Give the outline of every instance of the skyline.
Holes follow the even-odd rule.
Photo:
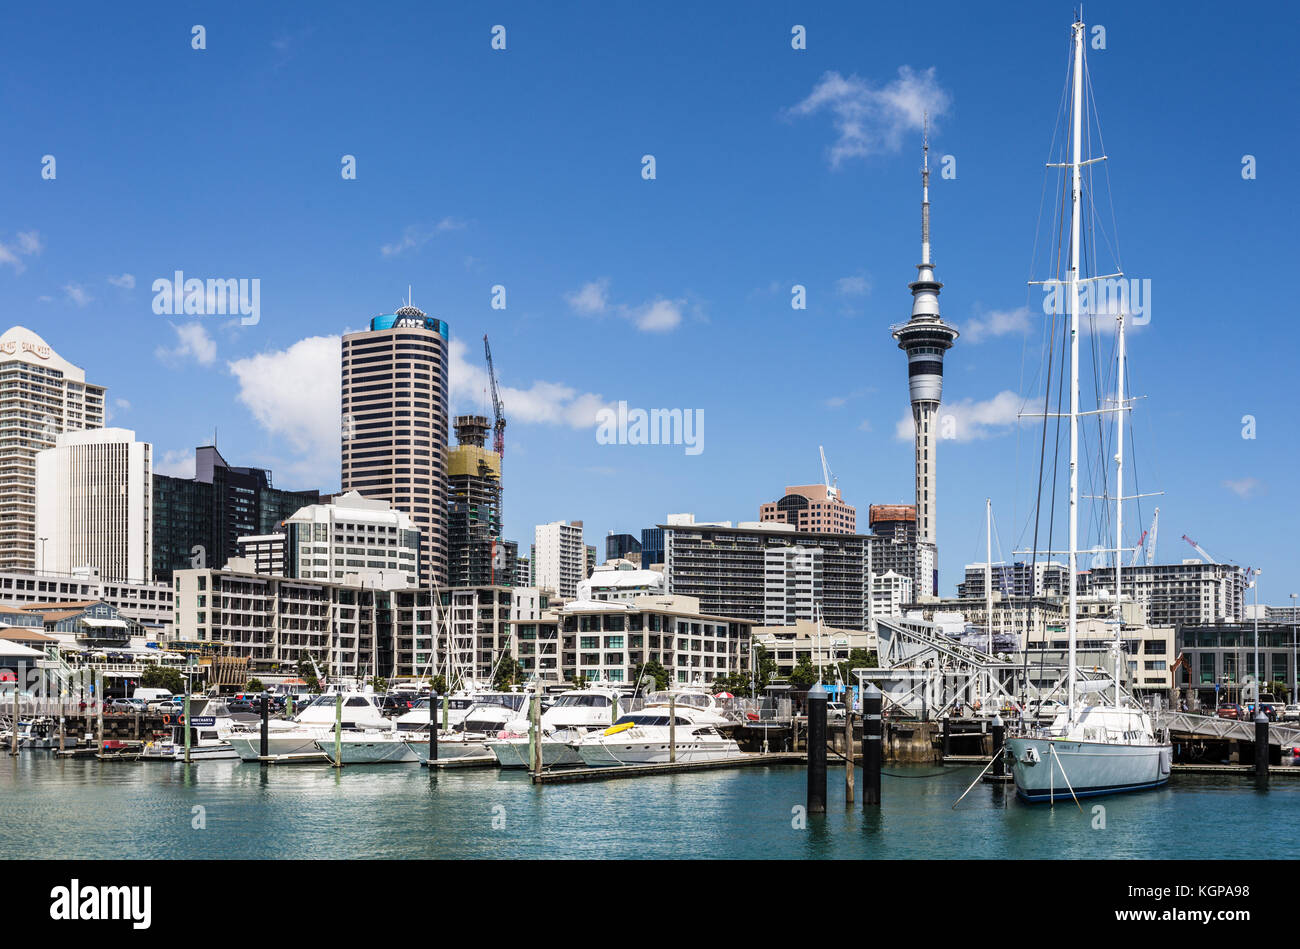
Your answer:
[[[560,23],[511,4],[489,17],[453,12],[438,20],[412,6],[409,29],[441,36],[438,59],[385,58],[381,76],[337,73],[348,52],[358,62],[401,34],[330,8],[317,27],[278,13],[94,12],[60,41],[84,72],[36,73],[55,28],[28,10],[11,14],[26,42],[0,41],[18,67],[1,95],[13,122],[0,170],[0,301],[7,325],[26,325],[108,391],[109,419],[154,445],[159,473],[180,473],[212,432],[231,463],[271,467],[281,488],[339,488],[338,336],[398,307],[411,284],[414,304],[450,325],[452,412],[485,412],[479,338],[489,333],[506,404],[505,535],[527,551],[534,524],[582,519],[594,545],[609,531],[635,533],[681,510],[705,520],[749,521],[787,485],[819,482],[821,444],[864,533],[868,504],[913,503],[906,367],[888,329],[907,318],[920,247],[920,111],[932,111],[931,157],[954,156],[956,178],[931,175],[932,238],[945,320],[958,327],[941,411],[957,415],[963,437],[941,441],[938,501],[940,593],[951,593],[966,563],[983,560],[984,497],[992,496],[1005,561],[1030,510],[1030,429],[1013,424],[1040,323],[1025,279],[1070,16],[1028,6],[975,19],[940,13],[918,47],[899,11],[791,13],[764,4],[742,23],[711,10],[693,15],[698,33],[637,10]],[[1130,337],[1141,456],[1161,490],[1161,561],[1193,558],[1185,533],[1224,560],[1264,566],[1261,601],[1285,606],[1300,587],[1286,477],[1298,458],[1282,363],[1299,356],[1262,269],[1294,258],[1295,239],[1273,209],[1295,201],[1295,182],[1280,171],[1297,133],[1272,119],[1288,99],[1280,33],[1207,15],[1176,20],[1099,2],[1086,11],[1107,27],[1108,48],[1088,52],[1107,142],[1121,245],[1155,289],[1152,323]],[[261,281],[259,322],[155,315],[152,282],[175,274]],[[703,412],[704,450],[601,443],[596,412],[618,404]],[[1237,354],[1223,345],[1223,288],[1264,341]],[[112,110],[89,80],[102,69],[125,85]],[[1197,71],[1173,72],[1213,22]],[[114,121],[175,134],[155,138],[106,132]],[[207,50],[191,50],[189,19],[207,26]],[[790,26],[807,24],[808,50],[790,49]],[[182,117],[191,101],[207,106],[188,136]],[[492,24],[508,26],[507,50],[490,49]],[[1126,511],[1135,544],[1151,514]],[[1179,175],[1164,175],[1169,141],[1178,143]],[[808,309],[790,309],[790,286],[807,287]],[[1211,106],[1215,133],[1182,139],[1176,131],[1201,130]],[[1242,179],[1242,155],[1258,157],[1259,178]],[[45,154],[57,159],[57,178],[40,178]],[[356,179],[339,176],[345,155],[356,156]],[[656,179],[642,178],[644,154],[656,155]],[[506,288],[506,309],[491,309],[495,286]],[[653,57],[677,49],[671,72]]]

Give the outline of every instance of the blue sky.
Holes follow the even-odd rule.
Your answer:
[[[483,410],[481,335],[489,333],[510,416],[505,464],[507,533],[527,549],[535,522],[584,519],[589,544],[687,510],[703,519],[750,520],[788,484],[819,481],[821,444],[864,530],[867,504],[912,501],[911,446],[897,431],[907,405],[905,358],[889,338],[889,326],[908,317],[919,242],[919,103],[933,109],[932,158],[955,157],[956,178],[933,177],[933,242],[945,318],[964,332],[947,359],[944,408],[962,419],[964,436],[939,446],[940,589],[950,592],[966,562],[983,558],[984,497],[992,496],[1003,554],[1028,537],[1037,435],[1008,417],[1033,390],[1043,318],[1027,286],[1047,160],[1066,70],[1070,5],[933,3],[926,18],[911,4],[404,4],[162,5],[6,8],[0,28],[0,315],[30,327],[109,390],[113,419],[155,445],[160,468],[175,471],[213,431],[231,462],[271,466],[281,487],[338,488],[337,335],[399,306],[410,283],[416,304],[452,327],[454,409]],[[1219,558],[1263,565],[1262,599],[1283,604],[1300,586],[1292,476],[1297,461],[1294,308],[1296,173],[1294,7],[1093,3],[1084,12],[1107,30],[1105,50],[1088,50],[1126,273],[1153,280],[1152,322],[1130,336],[1131,374],[1142,400],[1135,421],[1141,490],[1159,490],[1161,559],[1190,557],[1185,532]],[[260,323],[153,314],[151,282],[179,270],[188,276],[261,279]],[[593,408],[625,399],[632,407],[702,409],[705,447],[598,445]],[[807,286],[808,309],[791,310],[791,285]],[[506,51],[490,49],[492,25],[506,26]],[[807,27],[807,50],[791,49],[792,25]],[[1242,180],[1242,155],[1256,156],[1258,178]],[[342,155],[356,156],[356,180],[340,177]],[[192,25],[205,26],[207,49],[191,49]],[[641,178],[643,154],[656,156],[656,180]],[[42,156],[55,156],[57,178],[41,179]],[[490,307],[494,284],[506,287],[506,309]],[[1242,416],[1255,416],[1256,438],[1242,439]]]

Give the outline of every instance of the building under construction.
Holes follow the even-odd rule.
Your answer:
[[[485,416],[468,415],[455,417],[453,425],[458,445],[449,451],[448,472],[448,573],[450,586],[513,585],[517,546],[501,539],[501,508],[502,496],[501,455],[485,444],[492,423]]]

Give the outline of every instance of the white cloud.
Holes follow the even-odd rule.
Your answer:
[[[650,332],[665,332],[676,328],[681,322],[683,301],[675,301],[663,299],[657,299],[651,303],[635,309],[632,316],[639,330]]]
[[[1017,423],[1022,404],[1021,397],[1007,389],[989,399],[977,402],[969,399],[957,402],[941,404],[938,414],[938,430],[940,438],[964,442],[994,437],[1005,434]],[[895,433],[898,440],[913,441],[915,429],[910,406],[897,423]]]
[[[123,398],[116,398],[113,403],[119,408],[123,410],[129,410],[131,407],[131,403],[127,400]]]
[[[582,393],[570,386],[557,382],[535,381],[527,390],[505,386],[499,389],[509,424],[556,424],[576,428],[592,427],[597,423],[597,413],[610,405],[598,394]],[[462,407],[473,407],[475,411],[490,411],[482,403],[488,380],[485,366],[469,359],[467,345],[459,339],[452,339],[449,346],[449,385],[451,399]]]
[[[1028,306],[1024,306],[1011,310],[996,310],[987,312],[978,317],[966,321],[960,325],[961,336],[964,341],[977,343],[989,338],[1012,334],[1025,334],[1031,327]]]
[[[581,289],[565,294],[565,299],[576,312],[586,315],[592,315],[605,312],[608,306],[608,287],[610,282],[608,278],[601,279],[584,284]]]
[[[608,278],[600,278],[582,285],[581,289],[564,294],[564,298],[573,310],[582,315],[590,316],[611,313],[631,321],[643,332],[666,332],[675,329],[682,321],[684,308],[687,304],[686,299],[667,299],[661,297],[640,305],[631,305],[624,303],[612,303],[609,298],[608,290],[610,282]]]
[[[1229,479],[1222,482],[1223,486],[1244,499],[1248,499],[1264,491],[1264,484],[1254,477],[1246,477],[1241,479],[1233,480]]]
[[[787,111],[791,116],[809,116],[828,109],[839,137],[830,149],[831,166],[837,168],[845,160],[900,149],[904,134],[922,130],[924,113],[928,112],[931,120],[946,113],[951,103],[951,96],[937,84],[934,66],[919,73],[908,66],[901,66],[896,79],[878,87],[854,74],[846,78],[834,71],[825,73],[804,100]]]
[[[842,296],[862,296],[870,293],[871,285],[869,280],[862,272],[858,274],[841,278],[836,281],[836,290]]]
[[[25,271],[25,264],[20,258],[24,256],[39,255],[44,248],[44,244],[38,232],[33,231],[17,232],[15,244],[0,243],[0,264],[9,264],[13,269],[15,274]]]
[[[858,430],[864,432],[868,432],[872,431],[872,424],[869,419],[865,419],[858,425]]]
[[[415,225],[408,226],[404,230],[401,238],[394,242],[381,246],[381,252],[385,257],[397,256],[408,250],[420,247],[437,233],[462,229],[466,226],[466,222],[450,217],[444,217],[433,225],[431,230],[423,229]]]
[[[63,288],[68,299],[78,307],[84,307],[94,300],[79,284],[73,283],[68,283]]]
[[[108,282],[112,285],[120,288],[131,289],[135,288],[135,276],[129,273],[124,273],[118,277],[111,276],[107,278]]]
[[[153,473],[182,478],[193,478],[195,474],[195,458],[193,450],[166,450],[160,458],[155,456],[153,460]]]
[[[174,366],[191,357],[200,365],[209,366],[215,361],[217,353],[216,343],[209,335],[203,322],[194,321],[180,324],[170,324],[177,337],[177,346],[170,348],[159,346],[155,351],[155,357],[166,363]]]
[[[341,434],[341,341],[338,335],[306,337],[283,350],[268,352],[228,362],[227,367],[239,384],[237,398],[266,432],[282,440],[299,458],[293,472],[325,484],[337,483]]]

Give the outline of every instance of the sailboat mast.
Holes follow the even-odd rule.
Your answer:
[[[1071,363],[1069,426],[1070,432],[1069,484],[1068,623],[1068,695],[1069,719],[1072,723],[1075,717],[1077,621],[1078,467],[1079,355],[1078,321],[1080,265],[1081,217],[1081,155],[1084,25],[1081,21],[1073,24],[1072,158],[1071,235],[1069,282],[1070,304],[1070,339]]]
[[[1122,655],[1120,647],[1123,626],[1121,573],[1123,556],[1122,552],[1123,472],[1125,389],[1125,315],[1122,311],[1117,315],[1118,331],[1117,395],[1116,414],[1116,542],[1115,565],[1115,628],[1116,648],[1114,678],[1115,706],[1120,705],[1120,663]]]
[[[992,602],[991,536],[991,498],[986,498],[986,564],[985,577],[986,599],[986,619],[988,654],[992,656],[993,650],[992,622],[993,624]]]

